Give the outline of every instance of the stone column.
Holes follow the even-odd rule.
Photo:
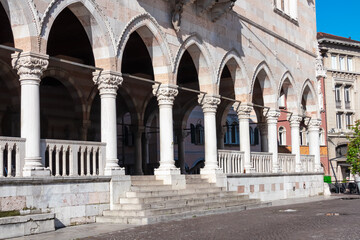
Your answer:
[[[290,124],[291,128],[291,144],[292,154],[296,155],[295,156],[295,160],[296,168],[295,167],[296,172],[302,172],[301,158],[300,153],[300,134],[299,136],[300,130],[300,123],[302,119],[303,118],[297,115],[292,115],[289,119]]]
[[[174,154],[173,129],[173,104],[174,100],[178,93],[177,86],[168,84],[163,84],[159,85],[157,84],[153,86],[153,93],[157,98],[159,106],[159,118],[160,140],[160,164],[159,168],[155,169],[154,173],[157,179],[163,180],[165,184],[171,184],[173,188],[185,188],[185,176],[180,174],[180,169],[175,167]]]
[[[216,135],[216,113],[217,107],[220,103],[220,98],[216,95],[208,95],[200,94],[198,98],[199,103],[202,107],[204,115],[204,121],[205,159],[205,167],[199,171],[200,173],[208,178],[210,182],[216,183],[216,185],[222,187],[226,186],[226,177],[218,166],[217,138]]]
[[[261,152],[266,152],[270,151],[268,149],[268,127],[266,123],[260,123],[262,124],[258,124],[258,126],[260,130],[260,134],[261,148]]]
[[[116,111],[116,98],[118,86],[122,83],[123,80],[120,74],[118,73],[106,70],[101,72],[95,72],[93,79],[94,83],[98,85],[99,92],[101,100],[101,141],[106,143],[106,162],[104,172],[105,175],[125,175],[125,170],[118,165],[117,152],[117,134]]]
[[[250,173],[254,170],[253,169],[251,165],[251,148],[250,143],[249,126],[250,114],[252,110],[253,109],[251,105],[243,104],[237,102],[233,104],[233,109],[237,112],[239,121],[239,125],[240,147],[240,151],[244,152],[244,170],[246,173]]]
[[[38,176],[45,176],[50,175],[50,171],[45,169],[41,161],[40,144],[40,101],[39,88],[42,74],[48,65],[48,56],[27,52],[23,52],[20,54],[16,53],[12,55],[12,65],[17,71],[20,78],[21,92],[21,137],[26,139],[25,146],[25,162],[23,170],[23,177]]]
[[[323,170],[321,166],[320,156],[320,152],[319,133],[319,129],[321,124],[321,120],[319,119],[311,119],[308,127],[309,145],[309,153],[310,155],[314,155],[315,169],[316,172],[322,172]]]
[[[199,102],[202,106],[203,111],[204,115],[204,123],[205,157],[205,166],[202,170],[202,172],[213,172],[218,169],[219,169],[217,161],[218,154],[217,153],[217,148],[216,125],[216,111],[217,107],[220,103],[220,99],[218,96],[210,95],[205,95],[205,97],[202,93],[199,97]]]
[[[268,130],[268,148],[270,153],[272,153],[272,158],[273,162],[272,166],[272,170],[275,174],[281,171],[281,169],[279,169],[278,156],[278,149],[277,134],[278,136],[277,123],[278,117],[280,116],[280,112],[278,110],[272,109],[266,114],[266,115]]]
[[[144,131],[144,127],[140,126],[136,129],[135,140],[136,157],[135,162],[135,174],[138,175],[143,175],[142,162],[142,136]]]

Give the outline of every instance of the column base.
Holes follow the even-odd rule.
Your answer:
[[[104,175],[107,176],[118,176],[125,175],[125,169],[123,168],[118,167],[116,168],[105,168],[104,171]]]
[[[223,173],[222,169],[219,168],[215,169],[206,169],[206,167],[202,168],[204,169],[200,169],[200,173],[202,178],[206,178],[211,183],[215,183],[217,187],[226,187],[227,185],[227,175]]]
[[[24,167],[23,172],[23,177],[47,177],[51,175],[51,173],[50,169],[42,167]]]
[[[186,184],[185,175],[181,175],[180,170],[179,168],[166,169],[159,168],[154,170],[154,176],[155,174],[157,180],[163,180],[164,184],[169,185],[171,185],[173,189],[184,189],[186,188]]]

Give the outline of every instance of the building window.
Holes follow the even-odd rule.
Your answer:
[[[346,70],[345,65],[345,56],[340,56],[339,59],[340,66],[340,70]]]
[[[275,0],[275,9],[279,10],[282,13],[291,18],[296,20],[297,18],[297,0]]]
[[[284,91],[281,91],[280,98],[279,96],[278,102],[279,108],[283,108],[287,107],[285,105],[285,95]]]
[[[300,144],[303,146],[307,145],[307,131],[305,127],[302,127],[300,131]]]
[[[251,145],[254,145],[254,141],[255,143],[254,138],[254,132],[252,128],[253,127],[249,127],[250,142]]]
[[[353,64],[352,57],[348,57],[347,59],[347,63],[348,71],[353,71]]]
[[[336,71],[337,67],[337,56],[336,55],[332,55],[331,58],[332,65],[332,69],[335,69]]]
[[[336,107],[339,108],[341,107],[341,85],[336,85],[335,88],[335,97]]]
[[[286,131],[285,127],[281,126],[280,128],[279,126],[279,145],[286,145]]]
[[[344,89],[344,95],[345,103],[350,103],[350,86],[346,86]]]
[[[238,127],[238,123],[237,122],[233,122],[231,126],[231,144],[238,144],[239,142],[238,138],[239,139],[238,133],[239,133]]]
[[[255,127],[254,132],[254,145],[258,145],[259,143],[259,131],[257,127]]]
[[[336,113],[336,119],[337,129],[341,129],[342,127],[342,113]]]
[[[346,127],[347,129],[351,129],[352,123],[352,114],[347,114],[345,115],[346,119]]]
[[[199,123],[195,125],[197,126],[193,125],[195,124],[190,124],[191,134],[191,143],[195,144],[196,145],[203,145],[204,143],[204,130],[203,126]]]

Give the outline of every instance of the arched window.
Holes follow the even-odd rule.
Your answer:
[[[258,145],[259,143],[259,131],[257,127],[255,127],[254,132],[254,145]]]
[[[251,145],[254,145],[254,132],[252,128],[253,127],[249,127],[250,142]]]
[[[228,122],[226,122],[225,130],[224,143],[224,144],[228,144],[230,143],[231,129]]]
[[[286,131],[285,127],[281,126],[279,128],[279,145],[286,145]]]
[[[305,127],[302,127],[300,131],[300,144],[303,146],[307,145],[307,131]]]

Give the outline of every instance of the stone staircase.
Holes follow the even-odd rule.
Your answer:
[[[238,211],[270,205],[272,203],[262,203],[256,199],[251,199],[246,195],[240,195],[235,192],[229,192],[224,188],[216,187],[214,183],[209,183],[206,179],[202,179],[200,175],[186,175],[186,189],[173,190],[171,185],[164,185],[162,180],[156,180],[154,176],[131,176],[132,185],[130,191],[126,192],[126,197],[120,199],[120,204],[114,206],[114,210],[107,210],[103,212],[103,216],[96,217],[96,222],[107,223],[116,223],[141,225],[190,217]]]

